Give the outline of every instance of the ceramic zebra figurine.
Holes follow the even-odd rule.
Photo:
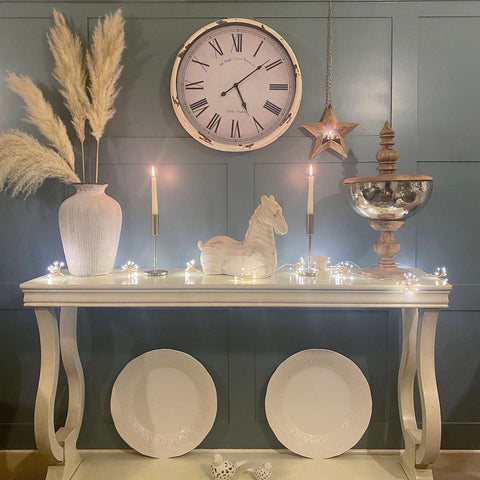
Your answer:
[[[277,256],[274,236],[274,232],[280,235],[287,234],[288,227],[281,208],[273,196],[262,195],[260,204],[256,209],[249,221],[249,225],[243,241],[238,241],[230,237],[221,235],[213,237],[205,243],[198,241],[198,247],[201,251],[200,258],[204,274],[218,274],[235,275],[250,274],[256,278],[262,278],[270,276],[274,273],[277,265]]]

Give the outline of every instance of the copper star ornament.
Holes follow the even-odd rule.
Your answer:
[[[335,113],[331,104],[330,103],[325,111],[322,119],[320,122],[314,123],[303,124],[304,128],[315,137],[315,142],[311,158],[328,149],[332,149],[344,157],[348,156],[344,138],[347,135],[359,124],[357,123],[342,123],[338,122]]]

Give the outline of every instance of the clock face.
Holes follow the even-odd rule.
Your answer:
[[[290,125],[299,108],[302,88],[300,71],[293,52],[286,42],[273,30],[258,22],[245,19],[227,19],[208,25],[194,34],[185,44],[178,55],[173,68],[171,83],[172,101],[176,115],[189,134],[205,145],[219,150],[230,151],[253,150],[267,145],[284,133]]]

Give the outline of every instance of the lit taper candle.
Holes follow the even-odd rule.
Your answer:
[[[306,227],[306,233],[309,235],[313,234],[314,224],[314,201],[313,196],[314,182],[313,167],[310,163],[308,179],[308,193],[307,204]]]
[[[157,185],[157,181],[155,169],[152,165],[151,170],[151,186],[152,208],[152,235],[157,236],[159,232],[159,215],[158,206]]]

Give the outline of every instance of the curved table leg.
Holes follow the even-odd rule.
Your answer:
[[[428,467],[436,460],[440,449],[441,431],[441,423],[440,408],[435,375],[435,358],[434,353],[436,325],[438,318],[438,310],[425,310],[420,317],[417,309],[403,309],[403,346],[398,381],[398,393],[400,417],[405,444],[405,451],[402,457],[402,466],[409,480],[433,480],[432,470]],[[421,399],[422,421],[422,429],[418,429],[415,413],[413,392],[416,374]]]
[[[41,350],[41,370],[35,410],[35,433],[37,445],[39,452],[48,456],[49,464],[46,480],[63,480],[70,479],[81,462],[76,446],[83,416],[84,404],[84,376],[78,352],[76,327],[77,311],[76,307],[62,307],[60,318],[60,336],[54,309],[35,309],[40,332]],[[55,435],[54,426],[54,417],[55,395],[57,388],[59,364],[59,350],[68,381],[69,395],[68,410],[65,426],[59,429]]]
[[[438,318],[439,310],[425,310],[419,324],[417,350],[417,375],[421,400],[422,418],[422,436],[421,441],[416,453],[416,458],[417,466],[426,467],[434,463],[438,456],[440,448],[441,438],[441,418],[435,371],[435,335]]]
[[[58,442],[55,434],[54,419],[55,396],[58,382],[59,362],[59,334],[56,316],[53,308],[37,308],[35,311],[40,337],[41,359],[40,373],[35,406],[34,421],[35,437],[37,446],[39,453],[47,457],[49,463],[54,465],[63,462],[63,448]]]
[[[63,442],[64,446],[64,461],[65,465],[63,474],[63,478],[70,479],[82,460],[78,452],[76,446],[77,440],[79,435],[83,417],[85,391],[83,371],[78,351],[77,336],[77,307],[62,307],[60,318],[60,346],[62,362],[65,370],[68,383],[69,397],[67,416],[65,426],[60,429],[57,433],[57,438]]]

